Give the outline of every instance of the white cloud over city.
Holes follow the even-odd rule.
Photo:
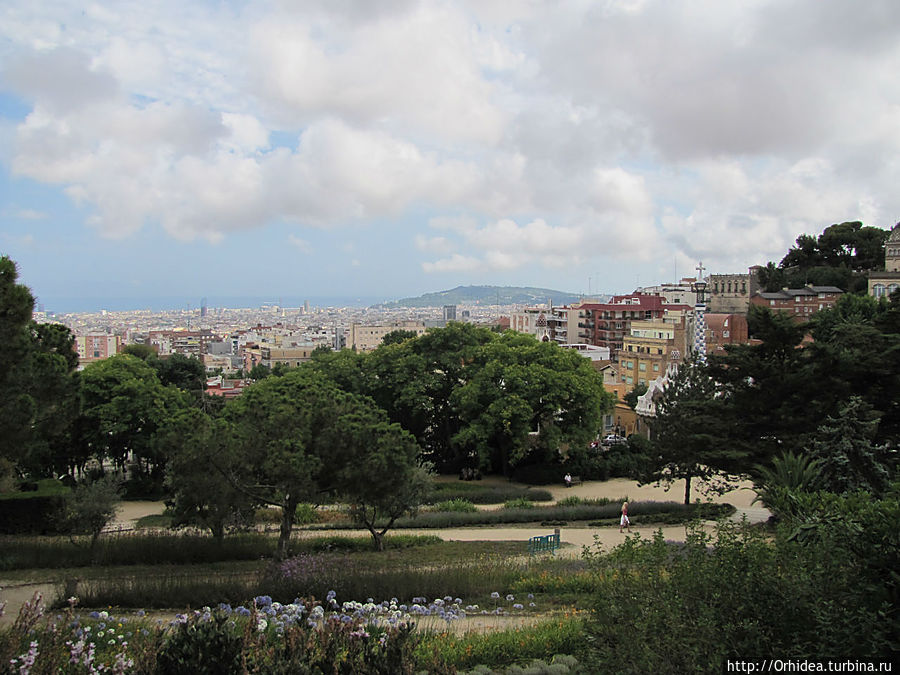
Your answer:
[[[900,218],[900,5],[892,0],[851,3],[823,0],[688,3],[647,0],[541,3],[451,1],[198,3],[128,1],[90,4],[9,0],[0,10],[0,92],[24,105],[24,114],[2,120],[3,160],[11,177],[55,187],[80,214],[78,223],[98,237],[127,240],[148,227],[160,229],[175,242],[222,242],[246,232],[264,233],[277,223],[293,228],[285,242],[296,254],[322,253],[312,234],[365,227],[385,232],[415,256],[397,261],[426,275],[477,283],[482,271],[525,285],[531,272],[573,288],[574,280],[615,261],[690,270],[700,258],[712,271],[735,271],[781,256],[796,236],[850,218],[887,228]],[[17,203],[18,213],[45,213],[40,203]]]

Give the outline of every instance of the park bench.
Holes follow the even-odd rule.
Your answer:
[[[528,542],[528,547],[529,555],[535,555],[535,554],[548,551],[553,555],[560,546],[560,534],[558,529],[554,534],[531,537]]]
[[[572,476],[571,483],[574,487],[574,485],[579,485],[583,483],[582,477],[580,476]]]

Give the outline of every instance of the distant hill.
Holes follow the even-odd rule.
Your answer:
[[[546,303],[549,299],[555,306],[574,302],[580,299],[578,294],[540,288],[500,286],[460,286],[454,289],[425,294],[414,298],[406,298],[390,303],[385,303],[383,307],[439,307],[445,305],[472,305],[476,304],[489,305],[534,304]]]

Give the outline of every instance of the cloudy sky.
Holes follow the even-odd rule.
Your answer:
[[[265,295],[398,297],[470,284],[531,285],[576,292],[620,292],[689,274],[699,259],[712,273],[736,272],[781,256],[798,234],[850,219],[889,229],[900,215],[900,2],[827,0],[620,0],[274,1],[124,0],[101,2],[5,0],[0,7],[0,252],[19,262],[21,279],[51,306],[54,298]]]

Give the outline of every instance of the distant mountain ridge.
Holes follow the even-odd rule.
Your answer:
[[[439,307],[445,305],[468,305],[481,304],[485,305],[538,304],[550,301],[555,305],[569,304],[580,299],[579,294],[541,288],[506,286],[459,286],[453,289],[425,294],[418,297],[401,299],[390,303],[383,303],[383,307]]]

